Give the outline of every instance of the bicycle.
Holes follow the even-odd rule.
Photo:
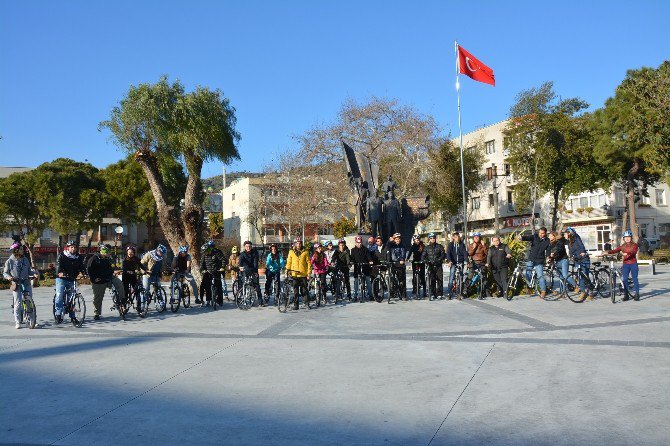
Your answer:
[[[280,277],[281,271],[278,271],[273,277],[270,286],[270,294],[268,298],[272,297],[275,306],[278,306],[279,295],[281,291],[281,287],[279,285],[280,281]]]
[[[221,272],[221,276],[222,290],[223,296],[229,303],[231,300],[228,290],[225,275],[225,269],[221,268],[223,269],[218,270]]]
[[[456,263],[455,266],[456,270],[454,274],[454,278],[452,282],[448,284],[448,291],[449,299],[451,299],[451,296],[455,294],[458,300],[462,300],[463,294],[463,285],[464,271],[464,267],[463,263]],[[450,268],[453,265],[449,265]]]
[[[517,262],[516,266],[508,281],[507,293],[505,297],[509,301],[516,295],[520,294],[521,288],[525,285],[526,289],[534,294],[541,296],[540,280],[534,267],[532,268],[530,280],[525,274],[528,264],[527,262]],[[551,301],[556,300],[566,294],[566,282],[555,269],[555,264],[543,266],[543,274],[546,286],[545,295],[542,296],[543,300]]]
[[[74,312],[77,322],[76,327],[80,328],[84,323],[86,312],[86,307],[85,300],[79,291],[76,279],[71,286],[66,286],[63,291],[64,295],[63,311],[69,314]],[[53,297],[52,310],[56,323],[60,322],[56,314],[56,308],[55,304],[56,296],[56,292]]]
[[[24,285],[23,281],[15,281],[17,288],[16,292],[22,294],[22,301],[19,308],[19,320],[29,328],[34,329],[36,325],[36,306],[29,290]],[[36,276],[30,276],[28,280],[33,280]]]
[[[373,281],[372,289],[375,300],[380,303],[386,299],[390,305],[392,299],[400,300],[402,298],[401,294],[400,285],[392,270],[393,265],[389,262],[380,262],[380,265],[374,265],[379,268],[378,273]]]
[[[253,307],[256,295],[255,274],[244,274],[243,284],[241,290],[236,297],[236,304],[239,309],[243,310],[247,310]]]
[[[320,307],[322,302],[325,307],[325,294],[323,289],[320,275],[316,274],[313,274],[309,281],[308,294],[311,298],[313,295],[317,307]]]
[[[171,282],[171,286],[170,307],[172,312],[175,313],[179,310],[181,303],[185,309],[190,307],[190,286],[186,279],[186,275],[183,273],[176,273]]]
[[[160,313],[164,312],[167,308],[166,301],[166,292],[160,284],[160,276],[152,276],[149,278],[148,289],[143,293],[139,315],[143,318],[148,314],[148,310],[151,302],[154,302],[155,310]]]
[[[430,284],[430,272],[426,270],[430,268],[431,264],[427,262],[421,261],[412,261],[412,274],[413,295],[418,299],[422,299],[426,297],[427,289],[427,284]],[[423,284],[423,297],[421,297],[421,292],[422,282]],[[423,268],[420,267],[423,265]],[[428,268],[425,267],[428,265]]]
[[[125,321],[126,319],[126,315],[129,309],[127,305],[127,299],[128,301],[127,295],[124,301],[121,300],[118,291],[114,285],[110,282],[111,293],[112,301],[112,306],[110,307],[110,311],[118,310],[120,318]]]
[[[599,292],[602,297],[610,297],[612,303],[616,303],[616,296],[617,292],[625,295],[627,288],[629,297],[631,297],[635,300],[639,300],[639,294],[634,288],[633,278],[629,277],[626,286],[624,286],[623,277],[621,268],[615,264],[616,258],[615,256],[603,256],[603,261],[609,261],[609,265],[604,265],[595,272],[599,282],[601,273],[607,277],[606,285],[601,288]],[[594,267],[600,266],[599,262],[593,262]]]
[[[286,270],[286,277],[282,283],[280,288],[280,292],[277,307],[279,312],[284,313],[286,312],[290,305],[294,305],[296,301],[299,297],[295,295],[294,290],[294,277],[289,274],[292,272],[300,272],[293,270]]]
[[[367,285],[367,280],[368,276],[364,272],[364,268],[372,266],[368,263],[354,263],[354,271],[358,273],[354,280],[355,288],[355,293],[358,297],[360,303],[363,303],[368,294]]]
[[[345,282],[346,278],[343,271],[339,268],[333,273],[331,273],[331,284],[332,294],[334,295],[336,305],[340,300],[344,300],[344,296],[346,292],[346,286]]]
[[[486,269],[484,265],[480,265],[473,263],[469,267],[464,284],[463,291],[463,297],[471,297],[478,292],[478,299],[483,299],[484,293],[483,278],[486,273]]]
[[[573,303],[583,303],[589,293],[592,297],[597,295],[600,288],[604,286],[606,282],[604,278],[598,279],[594,266],[590,266],[585,273],[584,269],[580,268],[574,262],[570,262],[570,271],[567,278],[565,280],[565,292],[567,296]],[[583,278],[587,286],[587,290],[578,290],[578,286],[580,277]],[[582,291],[588,291],[585,293]]]

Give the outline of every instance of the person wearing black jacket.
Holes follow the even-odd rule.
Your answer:
[[[256,290],[258,300],[260,306],[264,307],[266,304],[262,296],[259,281],[258,271],[259,263],[259,254],[250,241],[245,241],[243,245],[243,250],[239,257],[238,267],[242,275],[243,282],[248,277],[250,277],[253,285]]]
[[[136,247],[132,245],[128,245],[126,249],[126,256],[122,262],[122,282],[125,294],[130,299],[132,299],[131,293],[137,289],[138,279],[138,271],[142,271],[146,272],[146,268],[141,264],[141,258],[136,255]],[[136,307],[139,313],[140,311],[141,301],[141,297],[140,293],[136,293]]]
[[[567,247],[568,241],[556,231],[552,231],[549,235],[550,243],[549,254],[550,260],[554,262],[556,269],[562,277],[562,278],[566,280],[573,286],[575,286],[574,280],[568,275],[569,271],[569,259],[567,253]],[[553,292],[556,294],[559,292],[555,291]]]
[[[64,250],[59,254],[56,265],[56,272],[55,286],[56,290],[55,307],[55,319],[57,324],[62,323],[62,315],[64,308],[64,292],[66,288],[72,288],[75,279],[81,274],[85,274],[85,268],[83,258],[77,254],[77,247],[74,241],[69,241],[66,245]],[[78,326],[78,321],[76,318],[76,314],[72,311],[69,316],[74,326]]]
[[[491,240],[492,243],[488,250],[486,262],[486,266],[491,272],[501,296],[505,296],[507,291],[508,279],[509,262],[512,257],[510,248],[506,244],[501,243],[500,236],[494,235]]]
[[[112,286],[116,289],[121,302],[125,302],[125,293],[122,281],[114,275],[114,271],[109,256],[111,249],[111,245],[104,245],[100,247],[99,252],[90,257],[87,264],[87,269],[91,284],[93,293],[94,319],[99,321],[101,314],[103,297],[106,290]]]
[[[531,271],[534,269],[538,278],[541,292],[541,298],[546,297],[546,281],[544,275],[544,265],[550,249],[550,242],[547,236],[547,230],[545,227],[541,227],[536,234],[524,235],[519,238],[523,241],[531,242],[531,246],[528,257],[528,262],[526,270],[526,277],[529,282],[531,279]]]
[[[468,260],[468,254],[467,249],[458,232],[454,232],[452,235],[452,241],[447,245],[446,255],[447,263],[450,268],[449,279],[447,287],[448,287],[448,299],[452,299],[454,279],[457,269],[457,265],[461,265],[461,282],[463,279],[463,266]]]
[[[373,263],[372,255],[367,247],[362,246],[362,236],[355,236],[355,246],[351,249],[350,254],[351,259],[354,265],[354,269],[353,273],[354,279],[354,301],[358,301],[359,298],[358,294],[361,277],[365,282],[367,296],[360,296],[360,301],[363,302],[366,297],[370,300],[372,300],[371,293],[371,269],[369,265]]]
[[[340,239],[338,243],[338,249],[333,256],[333,262],[335,265],[336,271],[340,271],[343,273],[346,291],[347,293],[347,299],[351,302],[351,290],[349,269],[351,262],[351,258],[349,249],[346,245],[345,239]]]
[[[430,281],[429,286],[430,300],[437,299],[444,299],[443,292],[443,267],[442,265],[445,259],[445,251],[443,246],[436,242],[436,238],[435,234],[431,233],[429,235],[429,243],[425,248],[423,254],[423,260],[428,266],[430,273]]]
[[[412,262],[412,294],[414,298],[420,298],[421,290],[423,288],[423,298],[426,297],[425,265],[423,259],[423,255],[425,247],[418,234],[414,234],[412,237],[412,244],[407,253],[407,260]]]
[[[395,233],[387,245],[386,253],[387,259],[391,267],[391,272],[395,277],[399,285],[401,297],[407,301],[405,260],[407,257],[407,250],[402,244],[400,233]]]
[[[212,298],[217,299],[218,306],[223,304],[223,295],[221,279],[222,279],[223,270],[228,263],[225,255],[220,249],[216,248],[215,244],[213,240],[209,240],[202,248],[203,252],[202,254],[201,265],[202,280],[200,286],[200,299],[206,294],[207,306],[209,306]],[[211,285],[214,279],[214,283],[216,296],[212,296]]]

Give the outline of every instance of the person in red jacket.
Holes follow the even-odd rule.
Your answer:
[[[617,248],[607,251],[608,254],[613,254],[621,252],[623,256],[622,277],[625,294],[624,301],[629,300],[628,281],[629,275],[632,275],[633,284],[636,292],[634,299],[639,301],[639,289],[637,255],[639,248],[638,244],[632,241],[632,231],[624,231],[623,238],[624,243]]]
[[[317,307],[321,305],[321,301],[324,300],[325,305],[326,281],[326,274],[328,271],[329,263],[327,258],[323,251],[321,243],[314,243],[314,249],[315,251],[311,259],[312,270],[315,276],[318,276],[320,280],[320,286],[321,292],[320,297],[317,295]]]

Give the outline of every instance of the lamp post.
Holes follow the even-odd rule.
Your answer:
[[[118,243],[120,239],[123,232],[123,226],[119,225],[115,227],[116,238],[115,236],[115,263],[118,264]]]

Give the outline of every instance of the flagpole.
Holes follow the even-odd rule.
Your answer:
[[[460,65],[460,59],[458,53],[458,44],[455,40],[456,71],[456,85],[457,93],[458,115],[459,139],[460,160],[463,207],[463,225],[464,240],[466,244],[468,240],[467,225],[467,205],[465,185],[464,166],[463,144],[462,139],[461,113],[460,96],[460,85],[459,81]]]

